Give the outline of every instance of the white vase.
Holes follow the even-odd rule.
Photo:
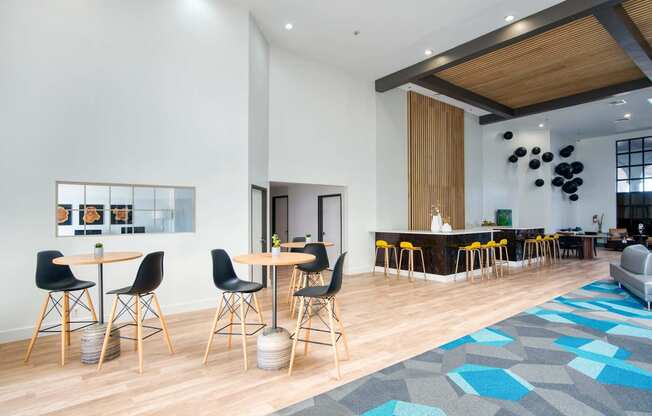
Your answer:
[[[439,215],[435,215],[432,217],[431,226],[431,231],[434,232],[441,232],[442,224],[442,220],[440,215],[438,214]]]
[[[103,257],[104,251],[103,252],[103,247],[95,247],[94,250],[94,256],[97,257]]]
[[[312,243],[312,238],[310,237],[306,237],[306,244]]]
[[[275,257],[280,256],[281,252],[281,248],[280,246],[278,247],[272,247],[272,248],[271,252],[273,257]]]
[[[446,223],[444,223],[441,228],[441,232],[449,233],[452,232],[452,226],[450,224]]]

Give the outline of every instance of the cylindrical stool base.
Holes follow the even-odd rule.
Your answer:
[[[257,339],[257,367],[264,370],[278,370],[289,366],[292,342],[287,331],[279,327],[277,328],[265,328],[262,333]]]
[[[106,328],[106,324],[96,324],[83,329],[81,337],[81,362],[85,364],[94,364],[98,363],[104,339]],[[115,330],[109,338],[104,360],[104,361],[108,361],[118,357],[120,354],[120,334],[119,330]]]

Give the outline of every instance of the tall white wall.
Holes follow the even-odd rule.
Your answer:
[[[376,184],[377,228],[382,229],[395,229],[399,230],[408,228],[408,149],[407,136],[408,132],[407,109],[407,92],[401,89],[396,89],[383,93],[376,93]]]
[[[348,194],[348,213],[345,226],[347,233],[345,240],[349,253],[345,270],[350,273],[366,271],[371,263],[373,254],[373,239],[371,232],[376,226],[376,122],[375,95],[372,81],[362,80],[327,65],[300,57],[282,49],[272,46],[270,56],[270,181],[281,182],[327,184],[346,187]]]
[[[249,132],[248,149],[249,177],[250,183],[263,187],[268,187],[269,129],[269,44],[251,15],[249,21]]]
[[[483,219],[483,194],[484,196],[483,181],[484,175],[483,168],[484,164],[483,157],[484,139],[483,141],[482,130],[477,117],[465,111],[464,118],[464,163],[465,185],[465,227],[470,228],[479,227]]]
[[[36,251],[57,248],[67,254],[90,253],[96,240],[104,242],[106,250],[165,251],[165,279],[157,293],[167,313],[201,307],[213,307],[218,296],[211,279],[210,248],[223,247],[233,254],[247,252],[248,150],[248,81],[249,13],[228,2],[216,1],[49,0],[7,0],[0,2],[0,172],[1,178],[0,226],[4,234],[0,242],[0,263],[4,269],[0,281],[0,341],[29,336],[45,293],[34,286]],[[196,232],[179,234],[55,238],[55,180],[64,180],[196,186]],[[139,261],[105,266],[105,288],[124,287],[133,281]],[[90,266],[73,268],[79,278],[96,281],[96,268]]]

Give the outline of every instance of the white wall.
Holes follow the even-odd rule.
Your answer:
[[[483,168],[484,164],[483,157],[483,143],[482,128],[479,124],[478,117],[465,111],[464,118],[464,164],[465,186],[465,228],[472,228],[479,227],[483,219],[483,197],[484,193],[483,184]]]
[[[33,283],[37,250],[59,249],[67,254],[90,253],[98,237],[56,238],[54,218],[55,180],[67,180],[196,186],[196,233],[100,237],[107,250],[165,251],[166,275],[158,294],[166,312],[213,306],[218,296],[211,279],[210,249],[223,246],[232,254],[247,252],[248,163],[247,158],[249,85],[248,79],[249,18],[247,12],[223,1],[165,1],[101,0],[7,0],[0,2],[0,177],[0,196],[0,225],[5,235],[0,241],[0,262],[3,268],[0,289],[4,299],[0,304],[0,341],[29,336],[44,295]],[[108,290],[132,283],[139,261],[106,266],[105,285]],[[73,270],[81,279],[96,280],[96,268],[79,266]]]
[[[270,180],[277,182],[328,184],[347,187],[348,213],[345,226],[347,231],[345,239],[349,253],[346,265],[347,273],[362,272],[368,270],[373,254],[373,238],[370,232],[375,228],[376,216],[376,122],[375,95],[372,81],[361,80],[321,63],[305,59],[272,45],[270,58]]]
[[[378,229],[395,229],[399,230],[408,228],[408,151],[407,136],[408,132],[407,111],[407,92],[401,89],[395,89],[384,93],[376,93],[376,202],[377,210],[376,217]]]
[[[269,44],[251,15],[249,21],[249,139],[248,143],[249,179],[250,183],[263,187],[268,187],[268,171],[269,119]]]

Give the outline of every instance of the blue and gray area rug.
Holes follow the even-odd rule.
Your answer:
[[[496,324],[405,361],[280,411],[277,415],[287,416],[330,415],[398,416],[509,415],[627,415],[652,415],[652,312],[647,311],[641,303],[611,281],[598,281]]]

